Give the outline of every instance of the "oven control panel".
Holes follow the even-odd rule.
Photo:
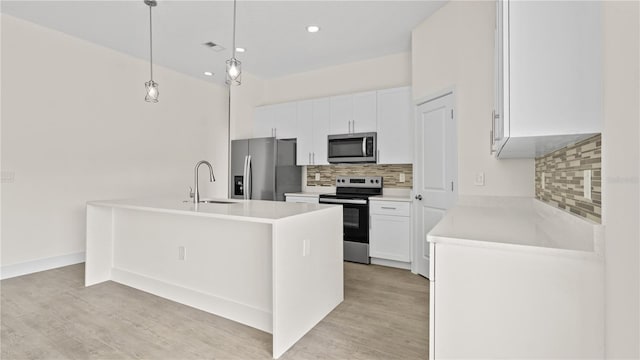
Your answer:
[[[382,188],[383,184],[383,178],[379,176],[369,177],[349,177],[338,176],[336,179],[336,187],[351,187],[374,188]]]

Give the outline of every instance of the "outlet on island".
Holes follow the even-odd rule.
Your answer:
[[[320,173],[315,173],[315,181],[320,181],[321,179]]]

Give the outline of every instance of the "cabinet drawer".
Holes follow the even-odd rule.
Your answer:
[[[286,196],[286,202],[303,203],[319,203],[319,199],[318,197],[314,197],[294,196]]]
[[[373,214],[384,215],[399,216],[410,217],[410,202],[381,201],[370,201],[370,213]]]

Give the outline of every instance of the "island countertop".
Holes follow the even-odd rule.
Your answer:
[[[175,198],[143,198],[139,199],[106,200],[96,201],[89,201],[86,205],[100,206],[178,214],[240,220],[263,223],[274,223],[279,220],[303,214],[324,210],[336,206],[334,205],[305,203],[291,203],[274,201],[252,200],[218,199],[202,199],[206,201],[218,201],[227,203],[200,203],[196,206],[193,202]]]

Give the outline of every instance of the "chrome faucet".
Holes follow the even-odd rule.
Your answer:
[[[214,182],[216,180],[215,179],[212,166],[208,161],[202,160],[195,165],[194,172],[194,188],[190,193],[190,197],[192,197],[195,204],[199,204],[200,200],[199,190],[198,173],[200,165],[205,164],[208,166],[210,174],[210,182]]]

